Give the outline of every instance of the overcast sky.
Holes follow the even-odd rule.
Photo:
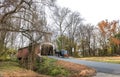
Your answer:
[[[94,25],[95,25],[102,20],[108,19],[108,21],[116,20],[120,20],[120,0],[57,0],[57,4],[62,7],[67,7],[74,11],[76,11],[80,12],[81,16],[85,18],[84,19],[86,20],[86,23],[90,23]]]

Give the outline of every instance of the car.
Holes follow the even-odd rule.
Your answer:
[[[68,57],[68,51],[64,49],[61,49],[60,52],[60,56],[64,57]]]

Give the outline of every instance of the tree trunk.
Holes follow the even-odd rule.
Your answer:
[[[29,45],[29,49],[28,62],[28,69],[33,70],[34,70],[35,60],[36,60],[35,57],[35,45],[32,43],[33,44]]]

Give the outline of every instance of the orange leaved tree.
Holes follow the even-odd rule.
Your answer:
[[[115,54],[117,53],[117,55],[120,49],[120,39],[119,39],[116,37],[114,36],[120,32],[116,30],[116,29],[118,25],[117,25],[119,22],[115,20],[114,20],[110,22],[106,21],[108,20],[104,20],[100,22],[99,23],[98,25],[101,32],[103,36],[104,37],[108,37],[106,38],[110,40],[107,42],[109,42],[107,46],[109,46],[109,48],[112,48],[112,53]]]

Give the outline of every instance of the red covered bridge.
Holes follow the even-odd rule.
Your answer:
[[[54,54],[53,49],[53,45],[49,43],[42,43],[44,44],[39,45],[41,44],[36,44],[35,47],[35,52],[34,50],[35,54],[36,55],[40,56],[43,55],[53,55]],[[18,51],[16,55],[19,60],[27,58],[29,55],[30,47],[28,46],[26,47],[25,47],[18,49]]]

